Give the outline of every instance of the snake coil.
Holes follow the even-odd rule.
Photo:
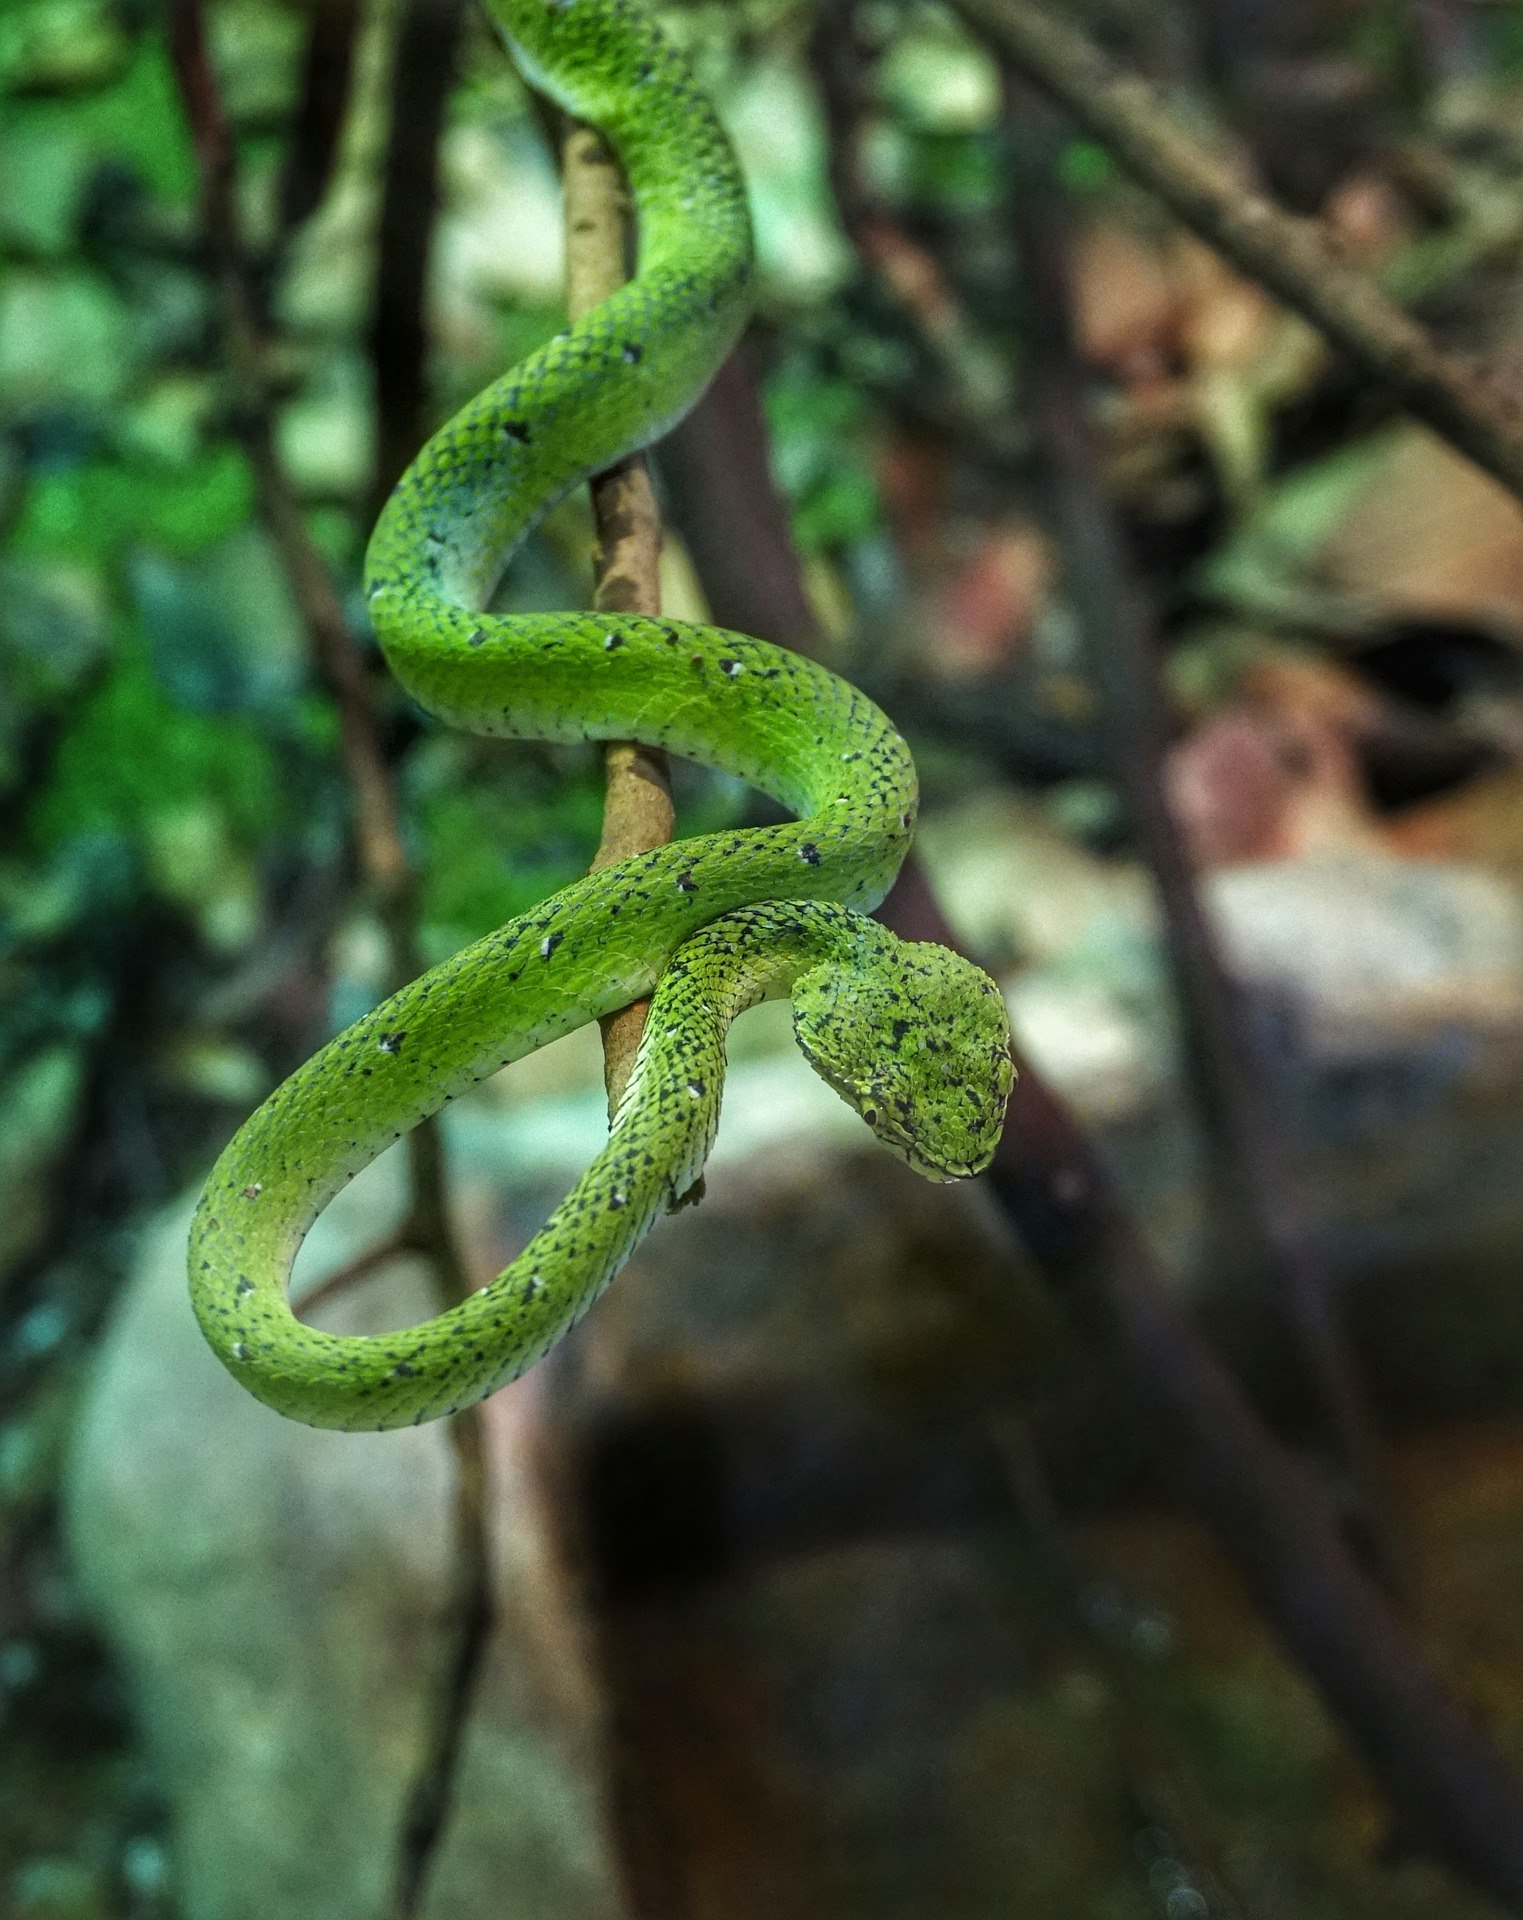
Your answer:
[[[790,995],[803,1053],[892,1149],[929,1178],[962,1178],[989,1162],[1011,1085],[1006,1012],[991,980],[945,948],[900,942],[870,918],[908,849],[918,798],[907,746],[872,702],[821,666],[761,641],[707,626],[615,614],[494,615],[485,611],[511,554],[543,512],[577,482],[658,437],[691,406],[737,338],[748,309],[753,253],[743,179],[722,128],[686,62],[634,0],[490,0],[515,59],[531,84],[609,138],[628,176],[638,221],[639,270],[628,284],[477,397],[431,439],[385,504],[366,554],[366,601],[387,661],[407,690],[437,718],[483,734],[566,742],[637,738],[738,776],[782,802],[791,822],[682,840],[589,875],[425,974],[333,1040],[275,1091],[237,1133],[212,1172],[190,1232],[192,1302],[205,1336],[236,1379],[275,1409],[319,1427],[389,1429],[454,1412],[514,1379],[579,1319],[655,1221],[697,1179],[717,1128],[729,1021],[762,998]],[[645,1035],[606,1146],[521,1256],[487,1286],[423,1325],[374,1336],[335,1336],[297,1321],[286,1298],[291,1266],[313,1218],[360,1168],[463,1089],[574,1028],[653,992]]]

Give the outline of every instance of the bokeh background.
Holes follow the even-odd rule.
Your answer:
[[[561,1354],[452,1435],[320,1436],[247,1402],[201,1346],[184,1300],[183,1237],[196,1186],[229,1133],[286,1072],[389,988],[584,871],[599,841],[604,774],[593,751],[484,743],[428,722],[389,680],[366,628],[358,567],[375,508],[430,428],[564,321],[557,127],[519,86],[484,16],[452,0],[6,0],[0,32],[0,1909],[15,1920],[936,1920],[1483,1919],[1523,1903],[1523,506],[1183,225],[1030,85],[1011,7],[770,0],[666,8],[734,132],[753,187],[761,260],[758,318],[734,363],[657,457],[664,607],[801,646],[870,690],[913,741],[926,794],[917,865],[885,910],[901,929],[952,937],[1005,984],[1025,1066],[996,1176],[958,1191],[916,1183],[802,1067],[777,1006],[741,1024],[707,1199],[666,1223]],[[1523,24],[1483,0],[1091,0],[1060,15],[1150,84],[1237,194],[1257,185],[1496,383],[1476,404],[1500,418],[1523,375]],[[458,1105],[446,1134],[382,1160],[324,1217],[300,1268],[322,1323],[358,1332],[419,1317],[509,1259],[595,1150],[605,1122],[596,1032],[555,1046]],[[504,608],[585,605],[595,530],[582,495],[555,510],[513,566]],[[676,769],[681,833],[766,817],[734,782]]]

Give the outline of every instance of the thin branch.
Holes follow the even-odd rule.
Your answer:
[[[1324,1491],[1314,1476],[1275,1441],[1159,1274],[1111,1176],[1063,1105],[1026,1061],[1018,1060],[1020,1079],[989,1183],[996,1202],[1095,1347],[1119,1368],[1169,1485],[1200,1515],[1243,1575],[1266,1619],[1307,1674],[1411,1832],[1481,1887],[1523,1905],[1523,1799],[1516,1781],[1380,1592],[1353,1560]],[[769,572],[706,571],[702,549],[690,531],[689,544],[717,621],[777,638],[794,622],[797,597],[785,594],[772,615],[758,585]],[[906,937],[957,944],[913,855],[884,909],[884,918]],[[778,514],[776,495],[764,488],[735,517],[735,538],[744,538],[752,517]],[[694,442],[723,460],[723,437],[713,433]],[[789,539],[781,524],[761,544],[774,553]],[[756,406],[755,396],[730,388],[724,404]],[[736,586],[733,601],[718,590],[723,580]]]
[[[1111,155],[1207,242],[1303,316],[1368,376],[1389,390],[1403,406],[1523,500],[1523,396],[1473,360],[1445,347],[1361,273],[1343,263],[1320,223],[1289,214],[1255,189],[1228,163],[1180,130],[1158,90],[1117,66],[1088,39],[1035,0],[953,0],[959,11],[1031,81],[1062,104]]]
[[[283,243],[314,213],[324,197],[332,175],[349,98],[361,10],[358,0],[317,0],[312,7],[303,67],[301,89],[282,169],[277,198],[279,235]]]
[[[561,146],[565,200],[567,306],[574,321],[625,283],[629,222],[628,195],[615,157],[592,128],[572,123]],[[594,604],[599,610],[654,615],[660,611],[661,522],[646,456],[630,457],[595,478],[591,488],[596,535]],[[671,841],[676,828],[667,754],[635,742],[611,742],[605,748],[606,789],[602,838],[591,868],[595,870]],[[650,1004],[645,999],[602,1019],[604,1072],[611,1118],[632,1070]]]
[[[387,935],[390,985],[400,986],[423,970],[415,917],[416,880],[406,853],[371,681],[328,570],[310,535],[275,446],[269,346],[258,317],[239,225],[233,146],[217,82],[207,54],[200,0],[177,0],[171,15],[171,51],[200,170],[203,233],[217,291],[224,344],[234,388],[234,421],[254,478],[259,513],[279,559],[303,625],[313,670],[333,701],[339,724],[339,763],[350,797],[356,861]],[[465,1263],[448,1220],[442,1153],[435,1121],[429,1119],[408,1135],[412,1208],[448,1298],[460,1298],[468,1288]]]
[[[416,918],[416,882],[404,846],[395,789],[382,746],[373,691],[333,584],[310,536],[274,443],[269,345],[260,323],[238,221],[234,149],[215,74],[208,55],[200,0],[174,0],[170,17],[171,57],[199,165],[204,238],[215,281],[225,350],[236,389],[236,422],[255,480],[259,509],[285,572],[305,629],[313,668],[333,699],[340,722],[340,763],[350,795],[357,863],[385,930],[392,983],[399,986],[423,970]],[[456,1465],[443,1666],[424,1703],[425,1725],[420,1757],[403,1816],[392,1915],[398,1920],[413,1916],[445,1825],[473,1690],[490,1629],[492,1602],[485,1440],[480,1408],[473,1408],[448,1423]],[[440,1305],[447,1306],[470,1290],[467,1267],[449,1215],[442,1135],[431,1119],[409,1133],[409,1202],[399,1238],[426,1255]],[[375,1270],[394,1249],[383,1241],[348,1277]]]
[[[402,839],[390,772],[383,752],[373,687],[325,563],[313,543],[274,446],[262,347],[253,348],[258,357],[243,368],[252,378],[245,390],[240,435],[253,472],[260,515],[276,549],[305,630],[311,664],[338,714],[340,766],[350,797],[357,866],[384,919],[397,923],[389,928],[394,941],[408,942],[400,923],[409,920],[414,879]],[[412,952],[398,951],[389,970],[398,986],[418,970]]]
[[[395,31],[369,345],[375,381],[375,512],[379,508],[416,451],[425,433],[428,268],[439,200],[440,147],[465,15],[464,0],[404,0]]]
[[[448,1421],[455,1466],[452,1511],[450,1586],[445,1601],[440,1665],[425,1693],[421,1748],[400,1821],[393,1897],[387,1920],[413,1920],[426,1894],[429,1874],[451,1813],[466,1730],[494,1624],[493,1569],[489,1521],[491,1490],[486,1421],[478,1404]]]
[[[1307,1219],[1270,1063],[1263,1058],[1237,982],[1229,976],[1198,894],[1183,839],[1166,792],[1167,708],[1157,646],[1114,509],[1101,483],[1098,456],[1086,417],[1083,377],[1076,349],[1052,117],[1017,81],[1011,98],[1012,204],[1031,349],[1028,398],[1035,439],[1050,481],[1052,511],[1091,668],[1103,691],[1116,779],[1156,886],[1189,1067],[1216,1187],[1238,1244],[1271,1282],[1298,1353],[1359,1543],[1386,1584],[1396,1585],[1396,1553],[1384,1502],[1373,1420],[1339,1326],[1324,1252]]]
[[[171,12],[171,53],[199,164],[203,237],[216,286],[223,344],[234,389],[234,424],[253,472],[260,516],[271,537],[304,626],[313,668],[335,704],[340,726],[340,761],[352,801],[357,863],[364,878],[384,905],[406,892],[410,879],[369,681],[326,566],[313,543],[275,447],[272,428],[273,390],[268,348],[250,292],[250,276],[241,239],[232,143],[217,83],[208,57],[199,0],[176,0]]]

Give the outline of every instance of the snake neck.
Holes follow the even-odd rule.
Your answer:
[[[835,903],[816,900],[763,901],[732,911],[687,941],[663,976],[663,992],[670,992],[684,980],[689,981],[725,1029],[744,1012],[765,1001],[790,998],[799,979],[821,968],[868,972],[900,944],[886,929],[861,913]]]
[[[789,999],[799,981],[823,969],[866,972],[897,943],[893,935],[865,915],[830,901],[763,901],[736,909],[700,929],[683,943],[659,979],[641,1047],[612,1123],[614,1136],[627,1132],[650,1105],[682,1104],[681,1094],[695,1084],[723,1082],[727,1031],[739,1016],[765,1001]],[[679,1192],[701,1167],[701,1157],[684,1168]]]

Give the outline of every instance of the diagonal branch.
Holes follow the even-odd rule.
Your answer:
[[[395,28],[390,89],[390,117],[383,171],[369,342],[375,385],[375,494],[371,505],[377,513],[425,435],[428,270],[439,201],[441,143],[465,17],[464,0],[404,0]]]
[[[1112,156],[1208,243],[1304,317],[1368,376],[1389,390],[1402,405],[1523,500],[1523,397],[1475,361],[1446,347],[1361,273],[1342,262],[1321,224],[1288,213],[1245,181],[1233,167],[1180,129],[1158,89],[1117,66],[1086,37],[1037,0],[953,0],[959,12],[1035,85],[1058,101]]]
[[[1208,1142],[1213,1183],[1237,1245],[1272,1288],[1314,1399],[1319,1426],[1358,1543],[1387,1586],[1397,1586],[1395,1544],[1385,1508],[1373,1420],[1340,1328],[1323,1246],[1308,1222],[1271,1063],[1264,1059],[1242,995],[1225,964],[1201,900],[1164,779],[1169,720],[1157,643],[1114,508],[1102,485],[1075,343],[1052,114],[1016,81],[1010,103],[1014,222],[1030,340],[1029,405],[1073,602],[1092,674],[1103,694],[1115,776],[1141,850],[1152,871],[1198,1115]]]

